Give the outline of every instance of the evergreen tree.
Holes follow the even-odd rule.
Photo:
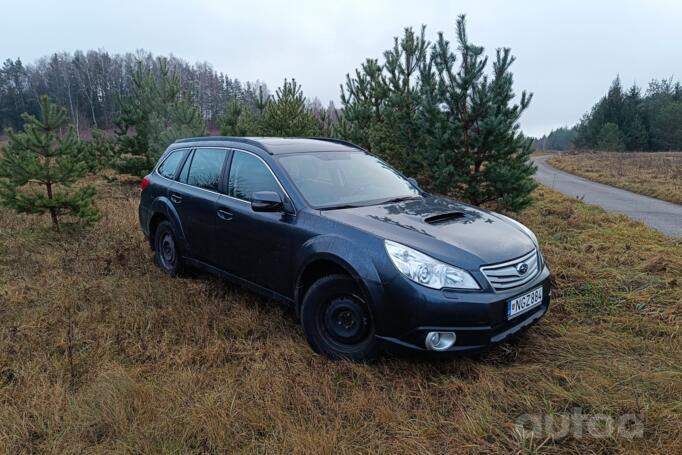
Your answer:
[[[625,94],[617,77],[612,84],[606,96],[596,103],[589,113],[584,116],[576,127],[577,136],[575,142],[578,148],[599,149],[606,147],[610,150],[666,150],[682,148],[682,86],[671,79],[652,80],[645,95],[641,95],[640,89],[634,84]]]
[[[98,129],[94,129],[90,132],[92,137],[90,141],[79,140],[80,153],[80,157],[87,167],[88,173],[95,174],[107,168],[111,168],[114,165],[116,156],[116,147],[114,141],[108,137],[104,132]]]
[[[182,88],[179,79],[175,73],[170,72],[166,60],[161,60],[158,75],[140,65],[132,77],[131,94],[122,100],[120,117],[117,123],[117,133],[121,157],[117,167],[119,172],[142,176],[149,171],[168,145],[178,138],[203,135],[206,133],[204,121],[190,94]]]
[[[257,111],[254,111],[250,109],[244,109],[240,115],[236,127],[240,134],[246,136],[262,136],[266,135],[263,128],[263,115]]]
[[[446,112],[448,108],[446,104],[442,102],[441,93],[439,89],[439,77],[435,70],[433,55],[428,55],[421,61],[419,72],[419,86],[416,119],[419,133],[418,142],[414,149],[422,168],[416,172],[410,174],[418,178],[423,187],[436,189],[442,185],[448,185],[443,182],[453,182],[457,180],[461,170],[454,167],[447,154],[441,151],[449,149],[453,143],[453,125],[449,124]]]
[[[673,102],[664,103],[653,115],[654,123],[653,132],[656,138],[657,145],[664,150],[682,150],[682,102]]]
[[[308,104],[299,85],[294,80],[290,82],[285,79],[283,86],[278,89],[274,98],[270,97],[263,85],[258,86],[258,90],[244,100],[233,100],[228,103],[220,120],[221,134],[231,136],[313,136],[321,134],[330,136],[337,123],[337,113],[332,103],[327,109],[323,109],[318,100]]]
[[[642,101],[640,89],[634,84],[628,91],[625,99],[622,116],[623,122],[621,129],[624,135],[624,141],[625,149],[630,151],[641,150],[649,150],[649,133],[644,122],[642,112]]]
[[[629,122],[625,125],[625,149],[632,151],[641,151],[650,149],[649,140],[649,133],[641,116],[639,113],[635,113]]]
[[[596,145],[599,150],[612,151],[621,151],[625,149],[624,135],[615,123],[608,122],[604,125],[597,137]]]
[[[591,120],[590,114],[584,114],[575,126],[576,136],[573,143],[576,148],[581,149],[587,149],[594,148],[594,144],[596,143],[596,133],[594,132],[595,126]]]
[[[598,138],[601,133],[602,129],[606,123],[612,123],[622,130],[624,125],[624,119],[625,99],[619,76],[612,83],[607,93],[592,109],[590,113],[583,116],[577,128],[576,146],[580,148],[593,148],[597,147]]]
[[[547,135],[535,140],[533,146],[537,150],[555,150],[564,151],[574,149],[574,142],[576,134],[575,128],[561,127],[551,131],[548,135]]]
[[[343,108],[337,131],[340,136],[355,143],[359,144],[392,163],[391,148],[387,144],[390,139],[390,131],[385,126],[384,113],[386,109],[385,105],[387,94],[383,68],[376,59],[367,59],[355,73],[353,78],[348,74],[344,85],[341,85],[341,100]]]
[[[244,110],[242,104],[236,100],[232,100],[227,105],[223,116],[220,121],[220,130],[222,135],[227,136],[241,136],[249,134],[240,128],[244,126],[242,123],[240,126],[240,118]]]
[[[221,130],[221,134],[227,136],[260,136],[264,135],[263,131],[263,116],[258,110],[258,108],[251,108],[247,105],[236,100],[232,100],[227,106],[223,115],[220,120]]]
[[[29,101],[30,99],[27,92],[28,86],[28,74],[20,59],[13,60],[7,59],[0,69],[0,128],[7,127],[20,128],[22,123],[21,114],[25,112],[35,112],[36,110]]]
[[[383,135],[374,140],[381,143],[385,150],[390,150],[389,160],[400,163],[401,168],[407,175],[417,175],[421,172],[423,158],[415,147],[421,134],[420,127],[418,120],[420,88],[417,79],[423,63],[427,59],[429,42],[425,38],[425,27],[422,25],[421,32],[418,36],[411,28],[406,28],[401,39],[395,38],[393,48],[384,52],[384,68],[385,78],[378,79],[384,84],[385,98],[383,112]]]
[[[419,36],[408,28],[401,39],[396,39],[393,48],[384,53],[384,63],[369,59],[351,76],[347,75],[341,96],[343,109],[337,133],[366,147],[383,157],[407,174],[418,176],[424,186],[435,191],[455,195],[478,205],[491,203],[510,210],[518,210],[530,204],[530,193],[535,186],[532,178],[534,167],[530,161],[531,141],[523,137],[519,130],[518,120],[532,98],[523,92],[518,104],[514,104],[513,82],[510,67],[514,60],[508,49],[498,50],[491,77],[484,73],[489,59],[483,55],[483,48],[470,43],[467,39],[464,16],[460,16],[457,22],[457,51],[453,51],[442,33],[432,47],[424,38],[424,28]]]
[[[330,101],[327,107],[324,107],[318,98],[316,98],[308,105],[308,109],[314,117],[317,123],[317,128],[321,136],[326,137],[332,137],[336,126],[338,122],[338,113],[333,101]]]
[[[530,160],[532,151],[531,142],[520,133],[518,121],[533,97],[522,92],[518,105],[514,104],[513,79],[510,68],[514,60],[508,48],[497,50],[491,78],[484,74],[488,59],[483,56],[483,48],[470,43],[466,34],[465,20],[462,15],[457,22],[459,66],[453,66],[458,56],[450,51],[449,44],[441,34],[434,50],[436,63],[439,69],[441,96],[447,107],[446,115],[450,123],[458,126],[452,129],[453,143],[448,155],[453,167],[464,170],[453,182],[461,187],[457,193],[476,205],[492,202],[508,210],[519,210],[531,203],[530,193],[537,186],[532,178],[535,169]],[[438,178],[441,189],[446,189],[445,182]]]
[[[53,104],[46,95],[40,99],[41,115],[40,119],[28,114],[23,115],[24,127],[22,132],[7,130],[9,142],[0,155],[0,203],[20,213],[42,214],[50,212],[53,229],[58,231],[60,227],[60,219],[67,214],[88,222],[99,220],[100,215],[93,202],[96,190],[91,186],[73,187],[73,184],[87,173],[87,165],[82,159],[78,140],[72,127],[68,126],[66,110]]]
[[[308,136],[313,136],[319,134],[317,122],[311,112],[306,109],[306,100],[300,87],[293,78],[290,82],[285,79],[283,86],[277,89],[274,100],[267,103],[263,112],[262,121],[263,135],[285,137]]]

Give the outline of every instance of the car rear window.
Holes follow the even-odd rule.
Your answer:
[[[187,150],[177,150],[170,153],[158,168],[157,172],[164,177],[171,179],[175,177],[178,167],[182,161]]]

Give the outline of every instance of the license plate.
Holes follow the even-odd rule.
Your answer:
[[[512,299],[508,301],[508,308],[507,312],[509,320],[541,304],[543,295],[543,287],[538,288],[534,289],[527,293],[518,297]]]

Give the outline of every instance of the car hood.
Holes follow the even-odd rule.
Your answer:
[[[323,216],[363,230],[379,237],[395,241],[419,250],[443,261],[465,268],[476,268],[481,265],[501,262],[519,257],[531,251],[534,247],[533,241],[522,229],[499,215],[446,198],[428,196],[424,198],[380,205],[322,211]]]

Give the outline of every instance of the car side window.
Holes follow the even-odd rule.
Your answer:
[[[247,201],[250,201],[253,192],[264,191],[269,191],[280,192],[279,187],[275,179],[267,165],[256,156],[249,153],[238,151],[234,151],[228,179],[228,196],[233,197]]]
[[[224,161],[228,151],[221,149],[202,149],[200,148],[195,150],[192,159],[187,176],[187,184],[213,191],[218,191],[220,178]]]
[[[169,179],[174,179],[179,165],[184,157],[187,150],[177,150],[170,153],[158,168],[157,172],[162,176]]]

